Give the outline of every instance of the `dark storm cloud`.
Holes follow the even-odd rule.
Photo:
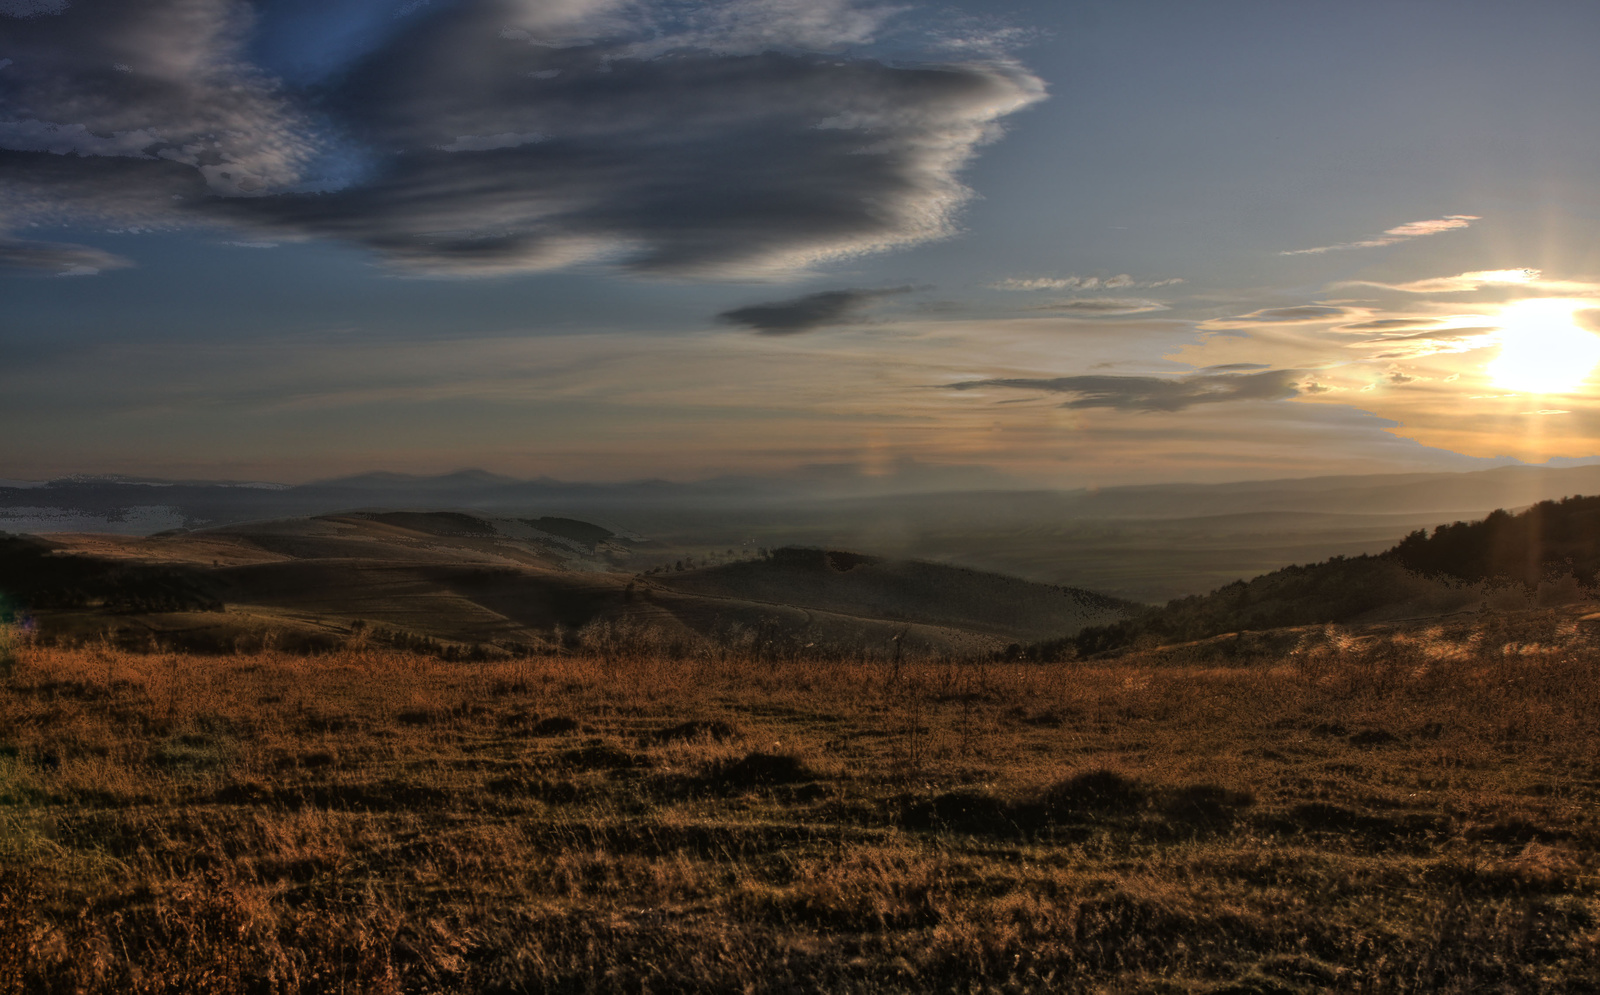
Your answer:
[[[1203,373],[1173,379],[1141,376],[1077,376],[1043,379],[992,379],[961,382],[949,386],[958,390],[995,387],[1045,391],[1078,395],[1062,406],[1068,408],[1111,408],[1123,410],[1176,412],[1200,404],[1257,400],[1274,401],[1295,397],[1298,392],[1295,380],[1299,373],[1291,370],[1273,370],[1259,373]]]
[[[742,326],[764,334],[794,334],[825,327],[853,324],[870,303],[885,297],[910,292],[910,287],[885,289],[846,289],[818,292],[786,300],[736,308],[718,314],[716,319],[724,323]]]
[[[464,275],[530,271],[600,260],[640,274],[713,277],[780,275],[822,260],[939,238],[951,232],[953,212],[970,196],[956,174],[1004,116],[1042,97],[1040,81],[1001,56],[956,64],[892,65],[858,54],[889,13],[849,0],[732,0],[712,7],[588,0],[470,0],[421,8],[377,45],[306,94],[283,86],[243,58],[253,21],[240,0],[79,0],[58,14],[0,21],[0,136],[0,224],[60,215],[164,223],[222,223],[285,237],[332,238],[361,245],[412,271]],[[92,159],[106,167],[53,180],[52,171],[70,159]]]

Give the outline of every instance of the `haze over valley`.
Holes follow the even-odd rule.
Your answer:
[[[1484,471],[1328,477],[1217,484],[1148,485],[1071,491],[1007,490],[872,494],[870,479],[829,487],[758,478],[690,483],[576,484],[547,480],[523,481],[474,471],[434,477],[379,474],[294,486],[75,478],[0,488],[0,530],[41,533],[102,532],[142,535],[282,518],[371,510],[461,511],[504,518],[566,516],[598,523],[618,534],[648,540],[611,564],[618,569],[641,570],[680,559],[752,553],[788,545],[838,548],[898,559],[918,559],[1007,574],[1036,582],[1085,588],[1136,601],[1159,603],[1291,564],[1382,551],[1410,531],[1576,494],[1600,493],[1600,467],[1565,468],[1507,467]]]

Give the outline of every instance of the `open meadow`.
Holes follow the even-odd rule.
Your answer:
[[[517,659],[454,662],[362,643],[317,656],[258,651],[212,656],[14,643],[0,683],[0,993],[621,992],[1597,992],[1600,979],[1600,652],[1575,608],[1472,614],[1365,629],[1318,627],[1077,662],[804,659],[702,650],[684,657],[609,644]]]

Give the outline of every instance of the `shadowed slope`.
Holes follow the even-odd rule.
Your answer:
[[[1087,625],[1123,619],[1141,606],[1083,590],[1035,583],[1008,576],[925,562],[889,560],[845,552],[791,547],[780,549],[763,559],[665,575],[659,582],[681,592],[814,609],[841,614],[937,625],[1021,639],[1070,634]]]
[[[518,654],[573,643],[739,646],[766,655],[918,652],[972,656],[997,652],[1010,643],[1069,636],[1087,624],[1125,618],[1136,606],[1086,592],[945,566],[814,550],[781,550],[770,558],[660,577],[627,573],[627,560],[650,543],[574,519],[493,519],[452,512],[363,513],[245,524],[152,536],[56,535],[37,554],[90,575],[164,570],[198,578],[214,596],[206,605],[124,606],[113,617],[80,600],[61,604],[79,611],[40,615],[47,638],[89,640],[110,629],[131,646],[154,641],[216,651],[271,642],[287,648],[328,648],[353,638],[460,651]],[[31,608],[52,607],[35,597],[21,600]],[[217,609],[210,616],[196,616],[195,607]]]

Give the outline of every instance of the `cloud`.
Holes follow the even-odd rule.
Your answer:
[[[818,292],[786,300],[736,308],[718,314],[717,319],[723,323],[739,325],[763,334],[777,335],[794,334],[825,327],[853,324],[869,304],[885,297],[910,292],[911,287],[885,289],[846,289]]]
[[[1462,215],[1450,215],[1435,219],[1410,222],[1386,230],[1382,235],[1363,240],[1303,249],[1282,251],[1279,255],[1294,255],[1319,254],[1334,251],[1389,246],[1412,239],[1468,227],[1473,221],[1480,220],[1480,216]]]
[[[1453,293],[1479,290],[1486,285],[1511,285],[1528,284],[1539,279],[1541,272],[1535,269],[1512,269],[1504,270],[1468,272],[1449,277],[1427,279],[1394,285],[1384,285],[1389,289],[1415,293]]]
[[[1077,276],[1055,277],[1007,278],[989,284],[990,289],[1009,291],[1068,290],[1088,290],[1138,288],[1152,289],[1184,283],[1184,279],[1178,278],[1149,281],[1138,281],[1128,274],[1120,274],[1112,277]]]
[[[542,141],[547,137],[538,132],[518,133],[507,132],[496,135],[473,136],[469,135],[458,136],[453,142],[438,147],[443,151],[450,152],[475,151],[487,151],[505,148],[513,148]]]
[[[0,237],[0,271],[13,270],[54,273],[65,276],[93,275],[105,270],[123,268],[133,265],[129,260],[93,247],[67,243],[53,243]]]
[[[1348,344],[1355,347],[1366,346],[1392,347],[1400,345],[1400,350],[1380,354],[1373,358],[1411,358],[1441,352],[1460,352],[1480,345],[1469,341],[1494,333],[1497,329],[1491,326],[1455,324],[1450,322],[1485,320],[1480,316],[1468,315],[1449,318],[1414,316],[1375,319],[1342,325],[1330,330],[1339,333],[1359,334],[1360,338]]]
[[[1600,284],[1584,281],[1546,280],[1541,270],[1532,268],[1509,269],[1465,272],[1451,276],[1431,278],[1396,284],[1367,281],[1346,281],[1333,286],[1363,286],[1416,294],[1443,294],[1473,292],[1493,287],[1519,288],[1547,293],[1590,295],[1600,293]]]
[[[1405,318],[1378,319],[1340,326],[1339,331],[1370,331],[1387,332],[1432,327],[1441,323],[1441,319],[1422,317],[1409,317]]]
[[[79,0],[48,16],[29,17],[7,24],[7,54],[14,60],[0,80],[0,147],[17,152],[168,161],[198,172],[212,192],[224,196],[247,196],[289,188],[304,178],[318,142],[308,115],[295,108],[269,79],[239,56],[250,21],[250,7],[235,0]]]
[[[1044,98],[1042,81],[1002,54],[950,61],[924,37],[922,61],[874,59],[869,49],[895,10],[857,0],[734,0],[714,5],[685,5],[663,0],[471,0],[422,6],[389,20],[314,85],[300,90],[247,59],[259,23],[275,14],[238,0],[78,0],[56,14],[6,22],[10,65],[0,80],[0,216],[15,224],[82,219],[233,226],[256,238],[323,238],[364,246],[397,267],[423,273],[465,276],[537,271],[594,261],[640,275],[715,279],[784,277],[821,262],[946,237],[971,193],[958,174],[1009,114]]]
[[[1488,344],[1487,337],[1499,332],[1499,328],[1486,326],[1456,326],[1423,331],[1401,332],[1379,335],[1352,344],[1357,347],[1377,347],[1386,350],[1372,354],[1370,358],[1375,360],[1404,359],[1418,359],[1423,357],[1467,352],[1482,348]]]
[[[1264,309],[1242,315],[1207,320],[1199,327],[1207,329],[1249,328],[1257,325],[1272,324],[1310,324],[1330,322],[1355,317],[1364,317],[1369,313],[1365,310],[1340,306],[1314,304]]]
[[[1498,328],[1490,326],[1452,326],[1411,331],[1396,331],[1373,336],[1363,340],[1361,344],[1383,344],[1410,341],[1457,342],[1464,339],[1480,337],[1498,332]]]
[[[1127,315],[1167,310],[1169,306],[1159,301],[1134,298],[1091,297],[1065,299],[1033,307],[1028,310],[1061,312],[1101,316]]]
[[[1270,370],[1256,373],[1202,373],[1176,378],[1137,376],[1076,376],[1045,379],[991,379],[962,382],[950,385],[951,389],[964,390],[995,387],[1035,390],[1078,395],[1062,406],[1068,408],[1111,408],[1125,410],[1174,412],[1200,404],[1256,400],[1275,401],[1291,398],[1299,394],[1295,379],[1300,372],[1289,370]]]
[[[26,18],[59,14],[67,8],[69,0],[0,0],[0,16],[8,16],[18,18]]]

